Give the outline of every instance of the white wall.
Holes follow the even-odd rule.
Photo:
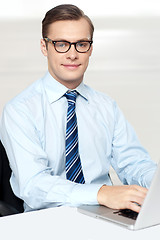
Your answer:
[[[135,0],[133,1],[126,0],[108,1],[75,1],[69,2],[76,4],[84,10],[87,14],[91,16],[95,25],[94,50],[88,71],[85,77],[85,82],[95,88],[108,94],[116,99],[127,118],[135,128],[142,143],[148,150],[154,160],[158,161],[160,158],[160,144],[159,140],[160,132],[160,97],[159,95],[160,83],[160,14],[159,1],[154,0],[150,1]],[[53,1],[33,1],[11,0],[5,1],[0,9],[0,44],[1,48],[0,61],[0,94],[1,98],[0,105],[0,112],[2,111],[4,104],[32,82],[43,75],[47,68],[46,60],[42,55],[39,48],[39,44],[41,36],[41,20],[47,10],[53,6]],[[63,3],[66,1],[54,1],[54,5]]]
[[[57,5],[67,3],[75,4],[81,8],[90,16],[139,16],[155,16],[159,15],[159,8],[160,4],[159,0],[101,0],[97,1],[87,0],[72,0],[68,1],[64,0],[26,0],[7,0],[1,1],[0,8],[0,18],[26,18],[30,17],[35,18],[40,17],[40,18],[44,15],[47,10]]]

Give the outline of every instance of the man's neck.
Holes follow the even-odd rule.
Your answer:
[[[82,77],[78,79],[70,80],[66,81],[64,79],[64,81],[59,79],[55,76],[53,76],[50,72],[49,70],[50,75],[58,82],[66,87],[66,88],[71,89],[75,89],[82,83],[83,79],[83,77]]]

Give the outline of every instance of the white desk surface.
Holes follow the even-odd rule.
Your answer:
[[[97,240],[103,239],[120,240],[118,239],[126,240],[124,239],[130,240],[149,239],[153,238],[155,240],[160,239],[160,225],[145,229],[137,231],[131,231],[106,221],[93,218],[82,214],[78,212],[76,208],[62,207],[58,208],[48,209],[26,213],[4,217],[0,218],[0,238],[5,240],[9,240],[13,239],[18,240],[50,240],[48,239],[55,240]]]

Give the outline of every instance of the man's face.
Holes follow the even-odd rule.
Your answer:
[[[59,82],[67,87],[71,89],[75,88],[82,82],[84,73],[88,65],[89,59],[91,55],[92,51],[92,46],[89,51],[85,53],[80,53],[76,51],[74,45],[72,45],[69,51],[65,53],[58,53],[55,49],[53,43],[47,43],[47,50],[44,40],[41,40],[41,49],[43,53],[48,59],[48,69],[53,78],[54,78]],[[82,40],[91,40],[90,28],[88,23],[85,19],[81,18],[80,20],[75,20],[59,21],[52,23],[49,27],[49,32],[47,37],[55,41],[63,40],[71,42],[76,42]]]

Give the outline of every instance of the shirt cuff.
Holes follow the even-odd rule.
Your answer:
[[[146,173],[145,177],[145,181],[144,186],[149,189],[151,184],[156,171],[156,168],[152,170],[147,173]]]
[[[95,205],[99,204],[97,200],[97,195],[99,190],[102,186],[102,184],[76,184],[72,190],[69,201],[70,202],[72,206],[78,206],[84,204],[91,205]]]

